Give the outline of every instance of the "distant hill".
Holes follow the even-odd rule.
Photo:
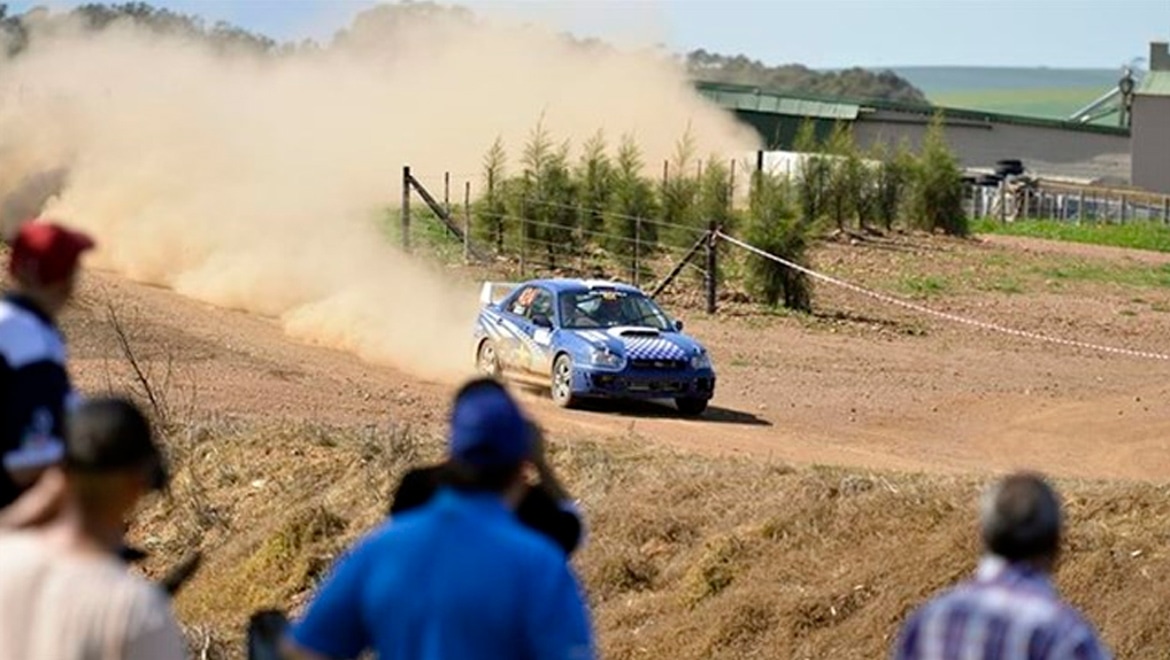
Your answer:
[[[1050,68],[942,67],[892,67],[893,72],[924,92],[930,102],[938,105],[1005,113],[1062,119],[1067,117],[1115,87],[1122,74],[1120,69],[1058,69]]]

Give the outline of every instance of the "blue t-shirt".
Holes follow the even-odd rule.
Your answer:
[[[293,639],[303,647],[332,658],[352,658],[371,648],[387,660],[591,660],[595,657],[590,620],[581,590],[562,552],[553,543],[523,526],[497,496],[461,494],[444,488],[428,505],[395,518],[372,532],[341,558],[292,632]]]

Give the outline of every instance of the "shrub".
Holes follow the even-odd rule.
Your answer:
[[[806,252],[813,222],[797,213],[792,200],[791,186],[786,179],[771,174],[757,172],[753,183],[745,241],[762,250],[802,266],[807,264]],[[802,311],[811,310],[811,297],[808,279],[805,274],[773,260],[755,255],[748,261],[747,286],[750,293],[769,305],[776,305],[782,299],[785,307]]]
[[[921,152],[914,168],[909,199],[909,207],[912,222],[929,231],[940,230],[950,235],[965,236],[969,233],[968,220],[964,214],[962,206],[963,191],[962,174],[955,157],[946,144],[943,132],[943,117],[940,112],[934,116],[926,134]]]

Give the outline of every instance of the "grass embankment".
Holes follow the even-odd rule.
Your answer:
[[[1051,220],[1019,220],[1008,224],[991,219],[973,221],[972,228],[974,233],[1023,236],[1090,244],[1165,252],[1170,252],[1170,225],[1146,221],[1121,224],[1081,224]]]
[[[845,469],[793,468],[774,462],[728,458],[699,460],[625,439],[607,443],[553,442],[550,456],[587,512],[591,535],[576,564],[589,593],[604,658],[882,658],[906,612],[937,589],[965,576],[974,567],[976,479],[876,473]],[[297,607],[339,551],[383,517],[389,486],[409,464],[437,456],[442,444],[432,436],[354,429],[221,427],[212,425],[176,440],[177,476],[173,497],[148,509],[134,535],[158,555],[172,560],[194,545],[207,552],[207,564],[177,600],[177,608],[195,644],[210,649],[206,657],[243,657],[242,629],[250,611],[265,606]],[[1157,657],[1170,643],[1170,627],[1161,613],[1170,594],[1170,560],[1165,529],[1170,528],[1170,492],[1158,486],[1060,483],[1068,502],[1071,532],[1059,586],[1100,625],[1108,642],[1125,658]]]

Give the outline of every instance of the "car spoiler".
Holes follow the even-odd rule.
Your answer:
[[[510,294],[521,283],[515,282],[501,282],[485,281],[482,285],[479,298],[481,306],[485,306],[497,304]]]

